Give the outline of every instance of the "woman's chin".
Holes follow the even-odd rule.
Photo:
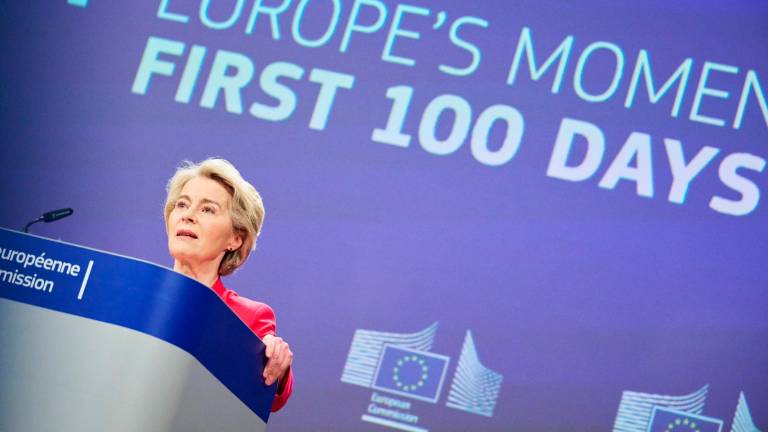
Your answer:
[[[195,254],[190,251],[188,247],[179,246],[171,245],[169,248],[169,253],[174,260],[178,263],[189,263],[195,260]]]

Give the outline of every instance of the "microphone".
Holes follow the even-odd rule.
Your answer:
[[[65,208],[63,209],[55,210],[44,213],[41,217],[45,223],[49,223],[69,216],[73,214],[73,208]]]
[[[65,208],[51,211],[44,213],[36,219],[26,224],[23,231],[27,234],[30,226],[38,222],[48,223],[70,216],[74,212],[72,208]]]

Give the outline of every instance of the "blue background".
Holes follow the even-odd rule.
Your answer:
[[[447,366],[445,359],[431,355],[424,355],[420,352],[396,347],[386,347],[383,351],[380,359],[377,373],[372,386],[382,389],[390,389],[400,393],[398,397],[402,397],[406,394],[411,394],[430,400],[440,398],[438,392],[443,373]],[[397,383],[399,382],[406,386],[416,385],[423,380],[423,384],[412,390],[405,390],[398,388]],[[401,359],[403,363],[395,375],[395,369]],[[411,359],[415,355],[418,360]],[[422,378],[425,373],[427,378]],[[423,367],[428,368],[424,372]],[[395,379],[396,374],[399,378]]]
[[[220,156],[231,160],[262,193],[268,210],[264,231],[248,264],[224,282],[241,294],[270,304],[278,313],[278,330],[295,352],[296,393],[284,410],[270,419],[271,430],[380,430],[359,420],[372,391],[340,382],[340,375],[356,328],[407,333],[441,322],[433,351],[451,357],[443,398],[467,329],[472,330],[482,363],[505,376],[493,419],[438,406],[413,406],[422,426],[434,430],[610,431],[623,390],[680,395],[711,384],[704,415],[731,422],[740,391],[745,391],[757,427],[768,428],[767,212],[764,198],[748,216],[736,217],[715,212],[707,206],[713,194],[738,199],[717,177],[717,166],[725,155],[740,151],[767,158],[768,129],[753,98],[740,131],[693,122],[687,119],[704,60],[739,66],[739,74],[712,74],[712,85],[732,92],[730,100],[705,99],[700,112],[732,121],[746,70],[753,69],[768,90],[768,10],[762,2],[506,2],[419,1],[411,3],[457,17],[470,14],[490,21],[487,29],[467,28],[463,35],[483,51],[479,70],[465,78],[439,73],[438,64],[467,65],[470,56],[449,43],[447,29],[428,31],[434,18],[405,17],[403,27],[425,32],[420,40],[401,39],[394,52],[418,59],[414,68],[381,61],[387,27],[373,35],[355,35],[346,54],[339,53],[340,28],[326,46],[305,48],[290,39],[290,18],[282,20],[282,40],[274,41],[262,16],[252,35],[244,35],[242,21],[227,31],[205,29],[195,17],[198,2],[172,2],[172,10],[193,15],[189,25],[157,19],[158,1],[114,2],[91,0],[84,9],[61,2],[25,2],[6,6],[0,18],[2,130],[2,227],[19,228],[45,210],[73,206],[75,216],[33,229],[39,234],[169,265],[162,214],[166,183],[181,160]],[[461,95],[472,105],[474,119],[487,105],[513,105],[525,117],[525,131],[518,155],[501,167],[483,166],[470,155],[468,138],[458,152],[444,157],[429,154],[418,145],[418,118],[431,99],[446,93]],[[289,121],[271,122],[226,112],[222,99],[212,110],[198,106],[205,78],[218,48],[241,53],[253,59],[257,74],[272,61],[288,61],[306,68],[304,79],[290,84],[300,101]],[[131,87],[149,36],[157,36],[209,47],[205,68],[190,104],[173,102],[183,60],[172,78],[154,77],[146,96],[131,93]],[[606,157],[597,175],[576,184],[545,176],[560,121],[566,116],[598,124],[606,138]],[[627,61],[618,93],[605,103],[589,104],[576,96],[571,82],[578,53],[594,41],[609,41],[621,47]],[[633,182],[622,181],[613,191],[597,188],[599,179],[632,130],[652,135],[655,198],[637,197]],[[688,56],[695,61],[679,118],[670,117],[671,93],[657,105],[650,104],[641,85],[632,110],[622,106],[637,51],[648,49],[658,86]],[[574,35],[574,51],[559,94],[550,93],[551,76],[531,82],[525,64],[514,87],[504,84],[522,27],[531,28],[539,63],[568,35]],[[665,200],[672,180],[662,143],[665,137],[681,140],[687,159],[706,144],[722,152],[693,182],[683,206]],[[339,92],[325,131],[307,128],[318,89],[305,78],[315,66],[356,76],[354,89]],[[403,130],[414,136],[408,149],[372,142],[371,130],[385,126],[391,104],[385,89],[404,84],[416,89]],[[585,86],[596,92],[606,85],[614,69],[597,58],[585,76]],[[254,81],[242,94],[247,107],[254,100],[270,103]],[[323,10],[319,5],[313,22],[308,14],[307,34],[321,34]],[[766,193],[766,173],[742,172]],[[448,123],[439,123],[437,136],[447,137]],[[494,129],[491,142],[501,142],[502,129]],[[349,14],[350,2],[344,2],[341,24]],[[388,2],[388,23],[397,4]]]
[[[682,431],[695,430],[699,430],[703,432],[718,432],[722,430],[717,423],[710,420],[704,420],[694,417],[689,417],[684,415],[680,415],[673,411],[658,409],[653,417],[651,431],[655,431],[670,432],[669,425],[675,423],[677,419],[681,422],[671,431],[679,430]],[[687,418],[688,423],[684,422]],[[693,423],[697,426],[692,427]]]

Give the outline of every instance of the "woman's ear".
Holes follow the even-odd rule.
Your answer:
[[[243,243],[243,239],[241,234],[237,233],[233,233],[232,237],[228,245],[228,250],[233,251],[237,250],[241,247]]]

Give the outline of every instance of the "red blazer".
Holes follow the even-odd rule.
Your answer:
[[[267,335],[275,335],[276,327],[276,320],[274,312],[268,305],[239,296],[236,292],[225,288],[220,277],[212,287],[215,292],[246,325],[260,338],[262,338]],[[289,368],[286,379],[280,380],[277,391],[271,410],[275,412],[284,406],[292,392],[293,377],[292,370]]]

